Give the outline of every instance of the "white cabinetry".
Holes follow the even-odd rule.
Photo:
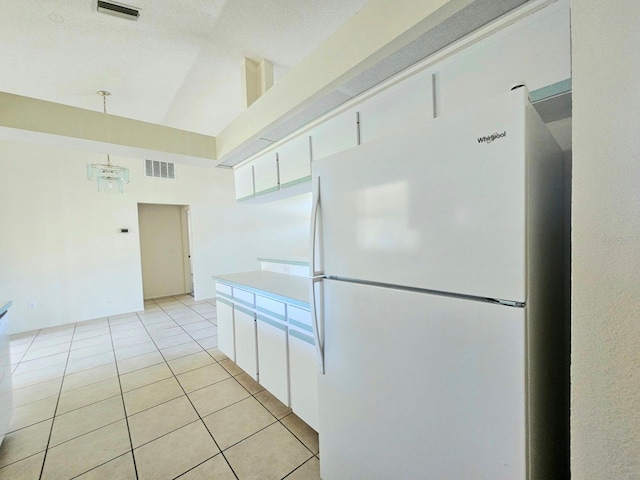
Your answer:
[[[232,287],[216,281],[216,297],[217,317],[218,339],[218,349],[235,362],[235,341],[232,293]]]
[[[430,72],[421,72],[371,97],[358,106],[360,134],[360,143],[364,144],[383,135],[387,135],[394,129],[402,128],[407,124],[411,125],[417,123],[424,124],[434,116],[433,103],[432,76]]]
[[[255,380],[258,380],[257,345],[256,340],[256,319],[253,309],[255,305],[254,300],[254,294],[234,287],[233,292],[234,303],[233,312],[235,332],[235,363]]]
[[[277,156],[275,152],[270,152],[255,159],[252,163],[254,170],[254,177],[255,195],[263,195],[275,191],[279,189],[279,182],[277,162]]]
[[[304,182],[311,180],[310,139],[308,135],[301,135],[280,146],[277,150],[279,164],[280,180],[281,188],[286,188]]]
[[[285,304],[262,296],[256,296],[258,358],[260,383],[284,404],[289,405],[289,387],[287,337],[287,331],[285,311]]]
[[[240,201],[254,196],[254,181],[253,164],[246,164],[234,169],[235,192],[236,200]]]
[[[358,124],[357,122],[358,114],[355,109],[351,109],[340,114],[328,120],[314,128],[311,132],[311,157],[313,161],[342,151],[358,145]]]
[[[216,280],[219,349],[283,403],[291,407],[294,412],[314,429],[318,430],[318,372],[315,342],[310,313],[305,303],[255,288],[255,294],[249,290],[254,288],[245,285],[231,286]],[[307,285],[297,284],[306,291]]]
[[[234,305],[235,334],[236,344],[235,348],[236,354],[236,364],[255,380],[258,380],[257,348],[256,339],[256,325],[254,313],[238,305]]]
[[[318,430],[318,387],[316,350],[313,329],[311,325],[310,312],[293,306],[288,306],[289,340],[290,391],[290,407],[298,416],[314,429]]]

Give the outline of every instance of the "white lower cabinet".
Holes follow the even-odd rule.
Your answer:
[[[218,345],[219,350],[235,362],[234,318],[233,303],[229,300],[223,299],[219,293],[216,301],[217,311]]]
[[[279,322],[262,314],[257,313],[257,322],[258,358],[260,384],[264,387],[284,404],[289,405],[288,353],[287,350],[287,328],[283,322]]]
[[[235,287],[216,282],[219,349],[248,374],[284,404],[291,407],[294,413],[314,429],[318,430],[318,372],[315,342],[309,310],[269,297],[269,293],[257,294]]]
[[[290,390],[290,406],[295,413],[311,427],[318,431],[318,369],[315,342],[309,311],[291,306],[288,309],[289,331],[288,329]]]
[[[255,313],[239,305],[234,305],[235,343],[235,355],[236,353],[235,363],[250,376],[255,380],[258,380],[258,368]]]

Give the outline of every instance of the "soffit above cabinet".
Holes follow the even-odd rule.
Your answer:
[[[466,2],[467,5],[447,17],[441,22],[407,43],[396,48],[388,46],[384,56],[360,73],[350,78],[345,74],[340,82],[333,90],[312,95],[307,102],[267,126],[259,133],[221,156],[219,166],[234,166],[264,148],[266,143],[272,143],[281,139],[354,97],[373,87],[496,19],[527,2],[527,0],[476,0]]]

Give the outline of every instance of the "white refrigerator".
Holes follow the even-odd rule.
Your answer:
[[[568,469],[567,440],[567,374],[563,301],[563,192],[561,151],[528,100],[527,91],[523,87],[457,114],[418,124],[399,126],[382,138],[312,162],[313,201],[312,226],[312,313],[318,344],[320,466],[323,480],[390,479],[503,480],[564,478]]]

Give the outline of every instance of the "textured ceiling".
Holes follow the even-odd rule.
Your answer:
[[[0,0],[0,91],[96,110],[101,110],[101,99],[95,92],[103,88],[113,93],[108,102],[108,113],[211,135],[215,135],[241,112],[240,63],[242,57],[267,58],[273,62],[276,81],[334,32],[362,7],[366,0],[133,0],[125,2],[141,9],[140,19],[136,22],[101,14],[96,11],[96,0]]]

